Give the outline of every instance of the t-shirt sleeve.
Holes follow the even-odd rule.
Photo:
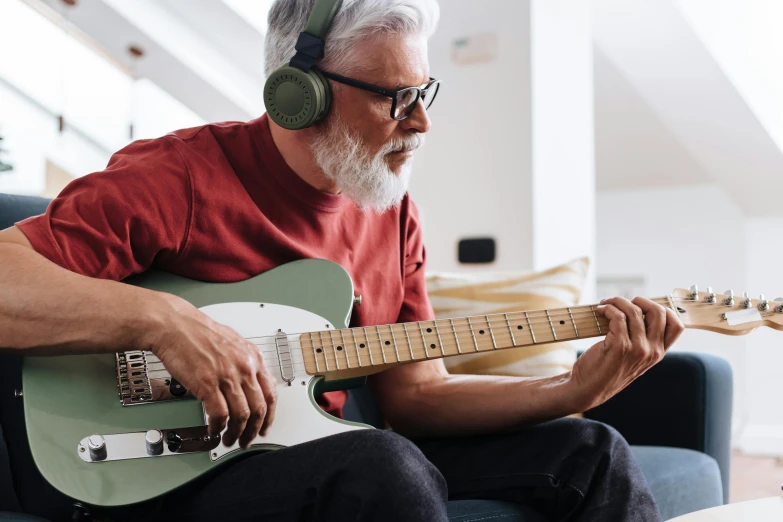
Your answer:
[[[166,138],[134,142],[112,156],[106,169],[74,180],[50,204],[45,213],[16,223],[29,240],[36,251],[53,262],[76,273],[97,278],[119,280],[144,271],[161,258],[169,262],[182,252],[187,236],[191,210],[191,183],[182,158]]]
[[[431,320],[436,318],[427,294],[425,274],[426,256],[426,251],[423,243],[422,234],[417,207],[408,195],[407,200],[407,213],[403,230],[405,234],[405,248],[403,274],[405,290],[403,302],[398,318],[398,322],[409,322]]]

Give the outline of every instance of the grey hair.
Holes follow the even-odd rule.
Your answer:
[[[343,0],[342,6],[336,15],[326,36],[325,54],[320,64],[332,68],[334,72],[347,73],[352,60],[351,54],[356,43],[366,37],[382,32],[394,34],[420,34],[428,38],[434,33],[439,19],[439,7],[436,0]],[[295,45],[300,32],[304,30],[315,0],[276,0],[269,11],[268,20],[269,25],[265,43],[265,70],[267,77],[275,70],[287,64],[295,53]]]

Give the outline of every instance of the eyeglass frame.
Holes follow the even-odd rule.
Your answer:
[[[322,73],[325,77],[340,83],[371,92],[388,97],[392,99],[392,106],[390,112],[390,116],[393,120],[402,121],[408,118],[414,112],[416,105],[433,85],[439,85],[440,81],[430,77],[428,83],[419,87],[414,86],[395,89],[389,89],[334,73],[329,72],[319,68],[318,71]],[[417,91],[417,96],[411,107],[410,113],[401,118],[396,118],[394,115],[397,104],[398,97],[401,92],[409,91],[411,90]],[[437,91],[430,102],[430,106],[434,101]]]

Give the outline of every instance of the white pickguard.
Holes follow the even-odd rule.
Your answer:
[[[335,328],[326,319],[305,310],[283,305],[241,302],[210,305],[199,309],[214,320],[232,328],[244,337],[256,343],[263,343],[259,348],[262,352],[266,366],[277,379],[277,402],[274,422],[270,427],[265,437],[257,436],[252,445],[288,446],[348,431],[373,428],[367,425],[342,421],[325,413],[311,400],[309,390],[314,377],[305,373],[301,347],[298,339],[301,333],[324,331]],[[286,333],[294,365],[294,379],[290,385],[283,380],[274,340],[279,329]],[[222,443],[212,451],[212,460],[217,460],[228,453],[240,450],[238,444],[228,447]],[[205,424],[208,418],[205,412]]]

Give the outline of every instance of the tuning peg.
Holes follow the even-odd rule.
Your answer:
[[[726,299],[724,300],[724,304],[728,306],[733,306],[734,304],[734,295],[733,290],[729,289],[724,292],[725,296],[726,294]]]
[[[689,289],[690,291],[689,298],[693,300],[698,300],[698,286],[696,285],[691,285]]]
[[[767,300],[765,298],[764,294],[761,294],[759,298],[760,302],[758,306],[759,310],[764,312],[769,310],[769,304]]]
[[[707,295],[705,298],[705,302],[709,304],[713,304],[716,303],[716,295],[713,291],[712,287],[707,287]]]
[[[748,308],[752,305],[752,301],[749,297],[747,292],[743,292],[743,298],[744,298],[741,304],[743,308]]]
[[[779,313],[783,313],[783,298],[777,297],[774,301],[774,302],[778,303],[775,308],[775,311]]]

